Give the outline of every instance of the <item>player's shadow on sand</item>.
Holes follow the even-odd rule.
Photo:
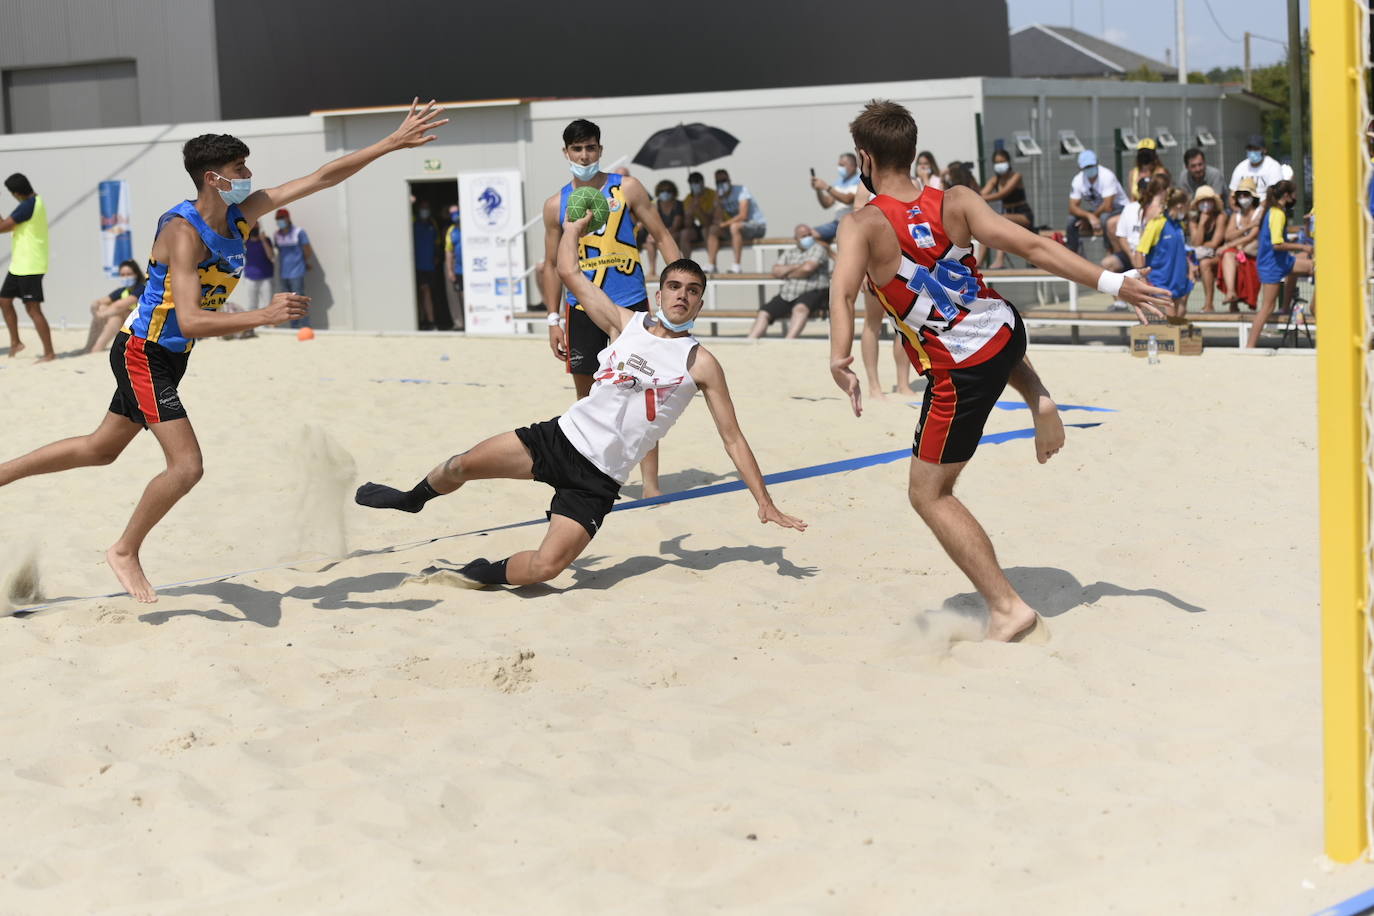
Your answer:
[[[1056,617],[1083,605],[1091,605],[1106,597],[1135,597],[1156,598],[1188,613],[1203,613],[1207,609],[1187,602],[1165,591],[1153,588],[1133,589],[1102,581],[1085,586],[1072,574],[1064,570],[1050,567],[1014,567],[1005,571],[1009,581],[1026,602],[1044,618]],[[977,591],[955,594],[943,602],[942,610],[985,622],[987,614],[986,604]]]
[[[660,478],[660,487],[666,495],[737,478],[736,474],[718,474],[699,469],[687,469],[665,475]],[[643,498],[643,484],[622,486],[621,491],[622,499],[629,500]]]
[[[322,586],[299,586],[282,593],[230,581],[223,581],[170,589],[160,593],[162,600],[179,596],[210,596],[238,611],[240,617],[217,609],[201,610],[192,609],[150,612],[139,616],[140,621],[154,625],[160,625],[175,617],[199,616],[209,620],[230,623],[253,623],[267,627],[276,627],[281,621],[283,599],[290,598],[314,602],[314,608],[325,610],[397,610],[415,612],[425,610],[441,603],[436,600],[415,599],[383,602],[350,600],[350,595],[389,591],[395,588],[407,577],[407,573],[377,573],[360,577],[344,577]]]
[[[699,550],[686,549],[681,543],[690,535],[684,534],[659,543],[659,555],[629,557],[610,567],[594,568],[606,557],[584,556],[574,562],[572,569],[576,588],[601,590],[610,588],[628,579],[669,566],[675,566],[696,571],[709,571],[726,564],[745,562],[776,566],[778,575],[803,580],[817,574],[819,568],[799,566],[786,559],[783,547],[725,546]],[[529,597],[538,596],[532,592]]]

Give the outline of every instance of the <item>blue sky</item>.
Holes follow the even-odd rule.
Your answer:
[[[1175,44],[1175,0],[1145,3],[1128,0],[1007,0],[1009,23],[1013,31],[1032,23],[1070,26],[1162,61],[1166,47],[1172,55]],[[1243,58],[1242,34],[1247,31],[1287,43],[1287,0],[1182,0],[1185,4],[1188,70],[1206,70],[1219,66],[1242,65]],[[1252,38],[1252,63],[1257,66],[1280,61],[1285,49],[1273,42]],[[1301,0],[1300,5],[1304,29],[1308,21],[1308,0]],[[1220,23],[1220,30],[1209,13],[1208,5]]]

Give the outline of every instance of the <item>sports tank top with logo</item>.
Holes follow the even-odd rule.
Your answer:
[[[230,205],[226,213],[232,237],[221,236],[206,223],[191,201],[184,201],[159,217],[155,238],[172,219],[181,218],[194,226],[209,254],[197,264],[200,293],[199,308],[215,312],[223,306],[243,273],[246,261],[245,240],[251,227],[237,205]],[[138,304],[123,327],[124,331],[175,352],[190,352],[195,342],[183,335],[177,322],[169,265],[149,258],[146,286]]]
[[[694,337],[664,338],[652,334],[644,325],[651,318],[635,313],[622,332],[599,353],[599,365],[591,391],[559,418],[559,426],[576,450],[607,475],[623,485],[632,470],[665,434],[687,407],[697,390],[686,363],[698,342]]]
[[[647,289],[636,236],[637,225],[623,188],[623,176],[611,172],[600,190],[607,199],[610,210],[606,224],[597,232],[584,235],[579,241],[579,266],[590,281],[603,290],[612,301],[623,307],[632,306],[647,300]],[[566,217],[567,202],[574,185],[570,182],[561,189],[559,215],[560,225]],[[575,297],[569,291],[565,297],[569,305],[580,308]]]
[[[900,265],[893,279],[880,287],[869,278],[885,310],[893,316],[912,364],[923,374],[930,369],[949,369],[976,365],[996,355],[1011,338],[1017,317],[1013,306],[983,282],[971,249],[954,245],[944,232],[942,221],[943,191],[926,185],[915,201],[902,202],[886,195],[875,196],[867,205],[879,208],[896,233],[901,253]]]

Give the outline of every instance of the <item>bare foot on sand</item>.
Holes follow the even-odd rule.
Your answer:
[[[36,359],[35,363],[43,363],[57,360],[57,357],[55,353],[51,354],[46,354],[41,356]]]
[[[886,400],[886,393],[879,387],[870,386],[866,397],[870,400]]]
[[[155,603],[157,599],[156,592],[144,574],[137,554],[130,552],[119,552],[115,546],[107,550],[106,561],[121,584],[129,594],[141,603]]]
[[[1014,609],[1001,613],[991,613],[985,638],[990,641],[1011,642],[1041,642],[1045,639],[1032,638],[1032,634],[1045,628],[1036,612],[1023,602],[1018,602]],[[1036,635],[1047,636],[1047,631]]]
[[[8,355],[11,359],[19,353],[25,349],[26,345],[22,343],[13,343],[10,348]]]
[[[642,490],[641,498],[651,498],[663,495],[662,494],[662,490],[658,487],[650,487],[645,485]]]
[[[1036,456],[1039,463],[1044,464],[1065,445],[1065,430],[1056,404],[1047,396],[1041,396],[1032,409],[1034,420]]]
[[[896,392],[899,397],[906,398],[911,398],[920,397],[922,393],[916,391],[909,387],[904,388],[898,388]]]

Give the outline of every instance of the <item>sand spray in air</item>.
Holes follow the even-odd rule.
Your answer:
[[[0,612],[7,612],[17,608],[43,602],[37,545],[31,544],[18,550],[12,556],[17,558],[18,562],[0,569]]]
[[[345,509],[356,484],[356,464],[350,453],[320,427],[309,424],[304,426],[293,449],[292,465],[300,476],[294,495],[289,532],[292,541],[286,547],[293,555],[303,558],[337,558],[348,552]]]

